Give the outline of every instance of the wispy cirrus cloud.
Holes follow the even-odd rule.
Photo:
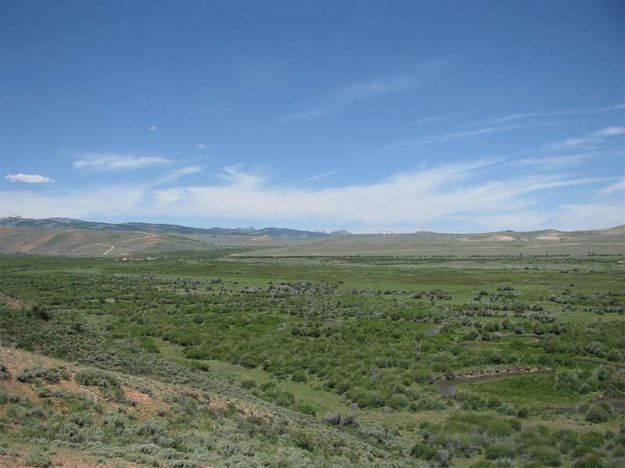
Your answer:
[[[311,119],[335,113],[342,109],[348,104],[382,95],[396,93],[414,89],[421,86],[420,82],[413,78],[408,76],[393,76],[351,85],[340,90],[330,99],[319,105],[311,107],[302,111],[289,114],[277,120],[278,123],[292,123]]]
[[[530,127],[536,125],[522,124],[505,125],[482,127],[453,132],[448,132],[414,138],[398,140],[377,149],[382,150],[391,150],[404,147],[412,146],[436,144],[442,144],[484,136],[509,132]]]
[[[588,159],[599,156],[599,153],[593,152],[587,152],[585,153],[573,154],[545,157],[530,157],[517,160],[510,164],[521,166],[526,166],[550,168],[556,168],[569,167],[573,165],[579,164]]]
[[[168,164],[171,160],[163,157],[121,153],[90,153],[79,157],[73,163],[74,168],[87,172],[124,171],[140,169]]]
[[[445,133],[424,137],[420,141],[424,143],[444,143],[492,134],[507,132],[527,127],[527,125],[517,124],[513,125],[483,127],[462,131]]]
[[[164,185],[173,183],[188,175],[199,173],[203,170],[202,166],[195,165],[191,165],[172,170],[168,174],[155,180],[151,182],[146,183],[145,185],[150,187]]]
[[[560,126],[561,122],[553,119],[555,117],[599,114],[624,109],[625,103],[595,109],[574,109],[554,111],[518,113],[499,117],[474,121],[467,124],[468,129],[413,138],[401,139],[381,147],[377,150],[391,150],[404,147],[435,144],[442,144],[474,138],[526,129]],[[545,149],[555,150],[570,149],[577,147],[590,147],[592,143],[597,143],[609,137],[623,134],[623,128],[616,126],[602,129],[582,138],[573,138],[566,141],[545,145]],[[442,120],[438,115],[421,119],[407,124],[407,126],[417,127]],[[550,121],[545,118],[553,118]]]
[[[612,126],[603,128],[590,133],[582,137],[576,137],[567,139],[563,141],[549,143],[544,147],[547,149],[571,149],[582,148],[591,149],[595,147],[599,144],[612,137],[621,136],[625,135],[625,127],[621,126]]]
[[[599,193],[603,195],[610,194],[621,191],[625,191],[625,176],[623,179],[612,184],[600,190]],[[625,210],[624,212],[624,217],[625,215]]]
[[[15,173],[17,174],[9,174],[5,176],[5,179],[11,182],[17,183],[40,184],[50,183],[54,182],[54,179],[43,175],[35,174]]]
[[[506,115],[494,118],[479,120],[477,123],[488,125],[489,124],[501,124],[514,121],[541,118],[564,117],[571,116],[594,115],[625,109],[625,103],[622,103],[614,105],[592,109],[567,109],[552,111],[546,111],[524,112]]]
[[[297,112],[292,113],[275,120],[274,123],[293,123],[321,117],[335,113],[352,103],[376,97],[410,91],[421,87],[428,77],[449,65],[447,61],[440,60],[421,63],[415,70],[408,73],[384,76],[356,83],[340,88],[331,96],[319,104]]]
[[[329,171],[311,176],[301,179],[295,181],[287,185],[298,185],[319,180],[330,177],[339,173],[341,171],[335,170],[331,171]]]

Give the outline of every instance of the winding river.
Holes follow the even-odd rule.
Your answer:
[[[511,372],[503,374],[488,375],[467,377],[463,377],[455,379],[446,379],[439,381],[434,384],[439,392],[444,396],[453,398],[456,394],[458,385],[467,384],[476,384],[494,381],[520,375],[541,375],[553,373],[553,370],[540,370],[542,371],[522,372]],[[622,412],[625,411],[625,398],[602,397],[595,400],[595,402],[606,402],[613,410]],[[561,408],[561,410],[573,410],[577,412],[581,410],[581,405],[568,408]]]
[[[469,384],[476,384],[489,382],[503,379],[519,375],[524,375],[533,374],[531,375],[549,374],[553,372],[552,370],[543,370],[539,371],[524,372],[522,371],[497,374],[466,377],[462,377],[454,379],[444,379],[439,381],[434,384],[442,395],[449,397],[455,396],[457,392],[456,385]]]

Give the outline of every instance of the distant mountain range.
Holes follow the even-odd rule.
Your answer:
[[[0,253],[59,255],[117,256],[135,256],[169,252],[207,250],[223,247],[254,247],[254,255],[287,256],[318,255],[324,256],[357,255],[468,255],[555,254],[576,255],[592,253],[603,254],[625,254],[625,225],[602,230],[567,232],[548,230],[525,232],[505,231],[475,234],[445,234],[423,231],[407,234],[384,233],[378,234],[351,234],[346,231],[324,232],[272,227],[262,228],[199,228],[176,225],[133,222],[113,224],[65,218],[34,219],[15,216],[0,218]]]
[[[131,256],[183,251],[208,250],[220,247],[228,247],[287,246],[292,244],[350,234],[345,231],[339,231],[331,233],[271,227],[256,229],[251,227],[241,228],[199,228],[168,224],[140,223],[142,222],[112,223],[94,222],[68,218],[55,218],[39,219],[13,216],[0,218],[0,253],[16,253],[54,255]]]
[[[180,225],[136,222],[112,223],[94,222],[68,218],[49,218],[41,219],[13,216],[0,218],[0,226],[7,227],[17,227],[40,228],[100,230],[123,231],[136,231],[156,233],[185,235],[206,234],[227,235],[284,237],[305,238],[319,238],[342,234],[350,234],[346,231],[337,231],[329,233],[322,231],[311,231],[271,227],[256,229],[252,227],[236,228],[224,228],[218,227],[204,228],[188,227]]]

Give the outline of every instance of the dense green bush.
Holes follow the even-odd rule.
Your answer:
[[[88,369],[76,373],[75,378],[76,382],[82,385],[89,386],[96,386],[102,391],[104,396],[108,399],[121,402],[125,401],[125,397],[119,381],[117,378],[106,372],[95,369]]]
[[[607,421],[610,417],[610,407],[606,404],[592,404],[586,413],[585,419],[590,422],[595,423],[599,423]]]
[[[47,468],[52,466],[52,462],[50,456],[45,452],[41,450],[35,450],[30,452],[26,458],[26,465],[28,466],[40,468]]]
[[[517,452],[517,447],[513,443],[509,442],[503,442],[487,446],[485,452],[485,457],[490,460],[493,460],[503,458],[514,458]]]
[[[66,380],[69,378],[69,373],[66,369],[61,367],[47,368],[41,368],[38,367],[32,368],[23,369],[17,376],[17,380],[24,383],[30,383],[45,382],[53,384],[60,383],[61,379]]]

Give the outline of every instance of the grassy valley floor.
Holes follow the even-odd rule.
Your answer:
[[[625,462],[625,341],[625,264],[623,256],[345,257],[272,258],[229,255],[241,252],[217,251],[134,259],[0,256],[0,463],[9,466],[356,466],[622,466]]]

